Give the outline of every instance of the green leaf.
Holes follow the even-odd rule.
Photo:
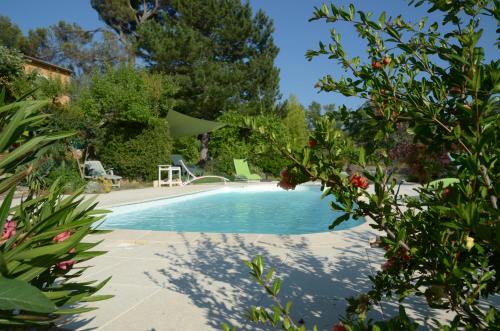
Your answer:
[[[94,307],[81,307],[83,308],[65,309],[58,310],[52,313],[62,315],[71,315],[84,313],[92,311],[98,309]]]
[[[9,274],[9,270],[7,266],[6,262],[2,253],[0,253],[0,274],[7,275]]]
[[[480,282],[482,283],[487,281],[491,279],[495,274],[495,272],[491,271],[489,272],[485,272],[487,273],[483,274],[479,281]]]
[[[366,159],[365,161],[366,155],[366,149],[365,151],[364,147],[360,147],[359,152],[359,161],[360,165],[364,167],[366,164]]]
[[[285,329],[285,330],[290,328],[291,325],[289,319],[285,317],[283,321],[283,326]]]
[[[49,299],[53,301],[55,301],[59,299],[64,298],[71,295],[72,291],[68,290],[63,290],[59,291],[47,291],[43,292],[45,296]]]
[[[17,309],[40,313],[53,313],[57,308],[40,290],[26,282],[18,279],[10,279],[0,276],[0,310],[12,310]]]
[[[27,171],[22,171],[5,179],[1,181],[0,182],[0,194],[5,192],[11,189],[20,181],[28,175]]]
[[[9,212],[13,197],[16,188],[14,186],[9,192],[5,198],[0,208],[0,229],[3,229],[6,220]]]
[[[386,15],[385,11],[381,13],[378,20],[380,25],[383,26],[385,23]]]
[[[443,222],[442,225],[446,227],[455,229],[459,230],[463,228],[464,227],[459,224],[454,222]]]
[[[398,32],[394,29],[388,25],[387,24],[386,29],[387,31],[389,35],[390,35],[394,38],[398,40],[400,39],[400,36]]]
[[[252,263],[254,268],[253,269],[257,276],[260,278],[261,274],[262,275],[264,267],[264,264],[262,256],[258,255],[253,259]]]
[[[330,15],[329,10],[326,4],[323,4],[321,10],[321,11],[325,16],[329,16]]]
[[[266,281],[270,281],[270,280],[272,277],[274,273],[274,269],[272,267],[267,273],[265,279]]]
[[[10,258],[20,260],[28,260],[36,258],[45,255],[53,255],[55,256],[63,254],[72,248],[76,246],[83,237],[88,231],[88,228],[82,228],[77,232],[72,235],[62,243],[54,244],[49,245],[22,251],[15,254]]]
[[[114,295],[94,295],[85,298],[80,301],[85,302],[92,302],[106,300],[114,297]]]
[[[344,214],[333,221],[331,225],[329,225],[329,229],[332,230],[337,226],[343,222],[348,220],[350,216],[349,214]]]
[[[376,30],[380,30],[381,28],[379,24],[375,22],[367,20],[367,24],[371,27]]]
[[[353,20],[355,15],[355,8],[353,4],[351,4],[353,3],[349,4],[349,11],[350,19]]]
[[[401,49],[406,52],[406,53],[411,54],[414,52],[412,48],[405,44],[404,44],[401,43],[396,46]]]
[[[291,302],[293,301],[289,301],[286,303],[285,310],[286,314],[289,314],[289,312],[291,308],[293,303]]]
[[[278,279],[276,279],[273,285],[272,290],[274,296],[277,296],[280,290],[281,286],[281,281],[278,277]]]
[[[17,148],[11,152],[6,154],[4,158],[0,162],[0,168],[5,168],[9,166],[12,162],[27,154],[32,152],[38,148],[46,141],[45,137],[36,137],[30,140]]]

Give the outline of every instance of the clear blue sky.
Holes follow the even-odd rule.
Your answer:
[[[330,25],[319,22],[307,22],[312,15],[314,6],[319,6],[330,1],[306,0],[249,0],[254,9],[261,8],[275,21],[275,42],[281,50],[276,62],[281,71],[281,92],[285,98],[291,93],[296,94],[302,104],[307,105],[314,100],[324,104],[330,103],[345,104],[350,107],[355,107],[360,104],[359,100],[330,93],[317,93],[313,87],[318,79],[327,74],[337,77],[343,73],[342,69],[335,63],[323,58],[318,58],[309,63],[303,56],[308,49],[316,48],[320,40],[328,42]],[[0,0],[0,15],[8,16],[25,32],[32,28],[51,25],[61,20],[74,22],[88,29],[92,29],[104,25],[99,20],[95,11],[91,8],[89,0]],[[389,17],[401,14],[406,18],[416,21],[423,16],[429,16],[430,21],[437,16],[428,15],[423,8],[408,7],[406,0],[332,0],[335,4],[347,6],[352,1],[357,8],[373,12],[377,18],[381,11],[386,11]],[[499,52],[494,45],[496,38],[496,22],[492,19],[484,19],[483,26],[485,30],[482,43],[490,59],[495,59],[499,57]],[[365,44],[358,39],[354,31],[345,26],[335,27],[341,33],[347,51],[350,56],[363,55]]]

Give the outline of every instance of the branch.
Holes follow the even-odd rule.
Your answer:
[[[444,124],[438,119],[434,116],[431,119],[439,125],[444,129],[450,134],[453,132],[452,129],[451,129]],[[472,153],[467,146],[463,143],[462,139],[458,138],[457,139],[459,143],[468,153],[472,155]]]
[[[294,162],[300,167],[309,175],[312,180],[316,178],[320,179],[325,183],[331,186],[337,186],[341,184],[341,180],[335,177],[335,180],[316,177],[309,171],[309,169],[296,159],[292,154],[287,151],[283,149],[278,149],[279,151]],[[368,210],[363,209],[363,212],[368,216],[373,219],[376,223],[382,227],[382,228],[388,235],[392,240],[396,240],[397,238],[395,234],[386,226],[384,221]],[[399,245],[405,249],[405,250],[410,251],[410,248],[403,240],[398,241]],[[274,139],[269,135],[267,135],[270,140],[274,145],[278,145],[275,139]],[[354,201],[359,204],[358,198]]]
[[[153,8],[150,11],[148,8],[146,0],[143,0],[143,11],[142,15],[137,19],[139,19],[139,23],[143,23],[149,19],[150,17],[154,15],[159,11],[160,7],[159,0],[155,0],[155,4]]]

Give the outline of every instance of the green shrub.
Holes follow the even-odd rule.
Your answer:
[[[156,178],[157,164],[169,164],[172,147],[172,141],[169,135],[168,126],[164,119],[169,110],[173,107],[174,102],[173,95],[176,91],[176,87],[171,78],[167,76],[142,70],[129,66],[122,66],[117,68],[108,68],[104,73],[94,73],[87,81],[82,83],[76,90],[74,102],[71,106],[72,115],[60,114],[62,118],[61,123],[64,127],[65,117],[73,117],[77,126],[71,129],[77,129],[80,133],[73,143],[79,148],[89,149],[89,157],[100,160],[106,168],[113,168],[117,175],[134,179],[150,180]]]
[[[260,135],[244,127],[244,117],[240,114],[231,112],[225,114],[218,119],[229,125],[216,131],[211,134],[209,149],[212,159],[211,163],[215,170],[225,174],[234,175],[235,173],[233,159],[237,158],[246,159],[253,171],[261,171],[272,176],[278,176],[281,169],[285,167],[289,162],[287,159],[277,154],[270,147],[267,140]],[[288,134],[280,118],[272,114],[270,115],[260,115],[251,117],[259,124],[278,135],[283,141],[288,138]]]
[[[21,75],[23,71],[23,66],[22,54],[16,50],[12,49],[2,46],[0,46],[0,78],[3,82],[3,79],[8,80],[17,77]]]
[[[284,119],[283,118],[283,123],[290,137],[291,143],[292,148],[297,149],[301,149],[307,142],[309,132],[306,117],[306,110],[300,103],[295,95],[291,95],[287,101],[286,106],[286,115]]]
[[[151,180],[157,178],[157,165],[171,163],[170,159],[172,148],[172,140],[169,134],[168,123],[164,120],[158,120],[149,126],[146,126],[126,124],[108,127],[103,130],[103,135],[97,139],[95,144],[96,152],[105,168],[113,168],[116,174],[125,177],[132,179]]]
[[[92,118],[103,127],[120,122],[148,124],[150,120],[166,116],[168,112],[174,105],[173,98],[176,88],[171,78],[167,76],[138,69],[128,66],[121,66],[117,68],[110,68],[104,73],[97,72],[92,75],[89,80],[78,93],[75,103],[88,117]]]
[[[85,181],[81,177],[78,167],[78,165],[75,160],[64,160],[57,165],[51,168],[49,173],[45,179],[46,187],[50,187],[55,181],[59,181],[59,185],[63,186],[63,191],[66,193],[70,193],[74,192],[80,188],[85,185]]]
[[[211,164],[214,169],[225,174],[234,175],[235,171],[233,163],[233,158],[248,158],[251,154],[251,147],[246,140],[245,133],[240,128],[231,126],[222,128],[212,133],[210,139],[209,149],[212,159]]]
[[[16,50],[11,49],[0,45],[0,90],[3,90],[6,95],[7,100],[15,99],[13,89],[14,91],[14,83],[23,73],[23,64],[22,55]]]
[[[187,163],[194,164],[198,163],[200,154],[200,148],[201,144],[198,138],[194,136],[188,137],[182,137],[174,139],[173,144],[173,150],[172,154],[178,154],[182,155],[184,159]]]

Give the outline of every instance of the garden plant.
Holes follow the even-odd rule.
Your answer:
[[[370,149],[354,149],[358,156],[350,161],[363,170],[347,175],[343,172],[341,160],[347,153],[333,116],[327,116],[316,123],[316,129],[310,136],[308,145],[299,153],[281,145],[267,129],[249,119],[247,125],[264,134],[293,164],[282,171],[280,186],[288,190],[308,180],[320,180],[324,194],[335,196],[330,208],[344,213],[331,224],[331,229],[352,217],[366,217],[371,227],[382,232],[378,245],[387,260],[374,276],[368,276],[373,284],[368,292],[354,298],[349,298],[346,313],[339,321],[332,320],[332,330],[414,330],[418,325],[407,316],[402,304],[398,315],[377,322],[367,318],[367,312],[383,300],[403,300],[413,297],[424,298],[429,307],[450,312],[450,321],[434,321],[434,328],[445,330],[494,330],[500,328],[499,313],[489,299],[498,293],[499,248],[498,173],[499,91],[499,63],[497,59],[489,60],[480,44],[483,19],[492,17],[498,24],[499,14],[496,1],[471,0],[457,1],[429,0],[409,2],[411,6],[428,6],[428,11],[442,14],[440,22],[427,22],[426,18],[412,24],[401,16],[390,18],[383,13],[377,18],[354,7],[323,6],[316,9],[311,21],[323,20],[330,24],[351,24],[366,44],[367,57],[349,57],[342,45],[341,36],[332,28],[330,43],[320,42],[317,50],[308,51],[306,57],[327,56],[345,69],[344,77],[326,76],[315,85],[318,89],[364,99],[368,102],[366,128],[376,129]],[[386,140],[403,124],[415,141],[431,152],[444,153],[451,165],[442,176],[459,180],[451,185],[424,185],[419,188],[417,197],[402,196],[392,172],[391,146]],[[317,329],[310,322],[301,325],[290,316],[291,302],[282,303],[278,295],[282,281],[265,267],[263,256],[246,263],[255,279],[276,302],[272,307],[251,307],[250,320],[288,330]],[[378,164],[375,173],[366,172],[367,163]]]
[[[47,152],[58,140],[68,137],[68,133],[49,132],[47,128],[47,115],[41,111],[48,106],[48,101],[34,101],[27,100],[0,105],[0,192],[3,196],[0,205],[0,295],[0,325],[2,330],[18,330],[49,329],[55,326],[64,316],[82,313],[95,308],[87,307],[87,302],[109,299],[112,295],[94,295],[97,291],[103,287],[109,279],[100,282],[90,281],[77,281],[88,267],[80,264],[105,252],[92,250],[99,242],[83,242],[84,237],[89,234],[97,234],[101,232],[92,228],[103,216],[106,211],[96,210],[92,200],[83,200],[80,190],[68,196],[63,196],[63,186],[56,180],[47,191],[43,192],[31,189],[24,193],[19,203],[14,203],[14,195],[19,184],[28,185],[33,172],[48,160]]]

